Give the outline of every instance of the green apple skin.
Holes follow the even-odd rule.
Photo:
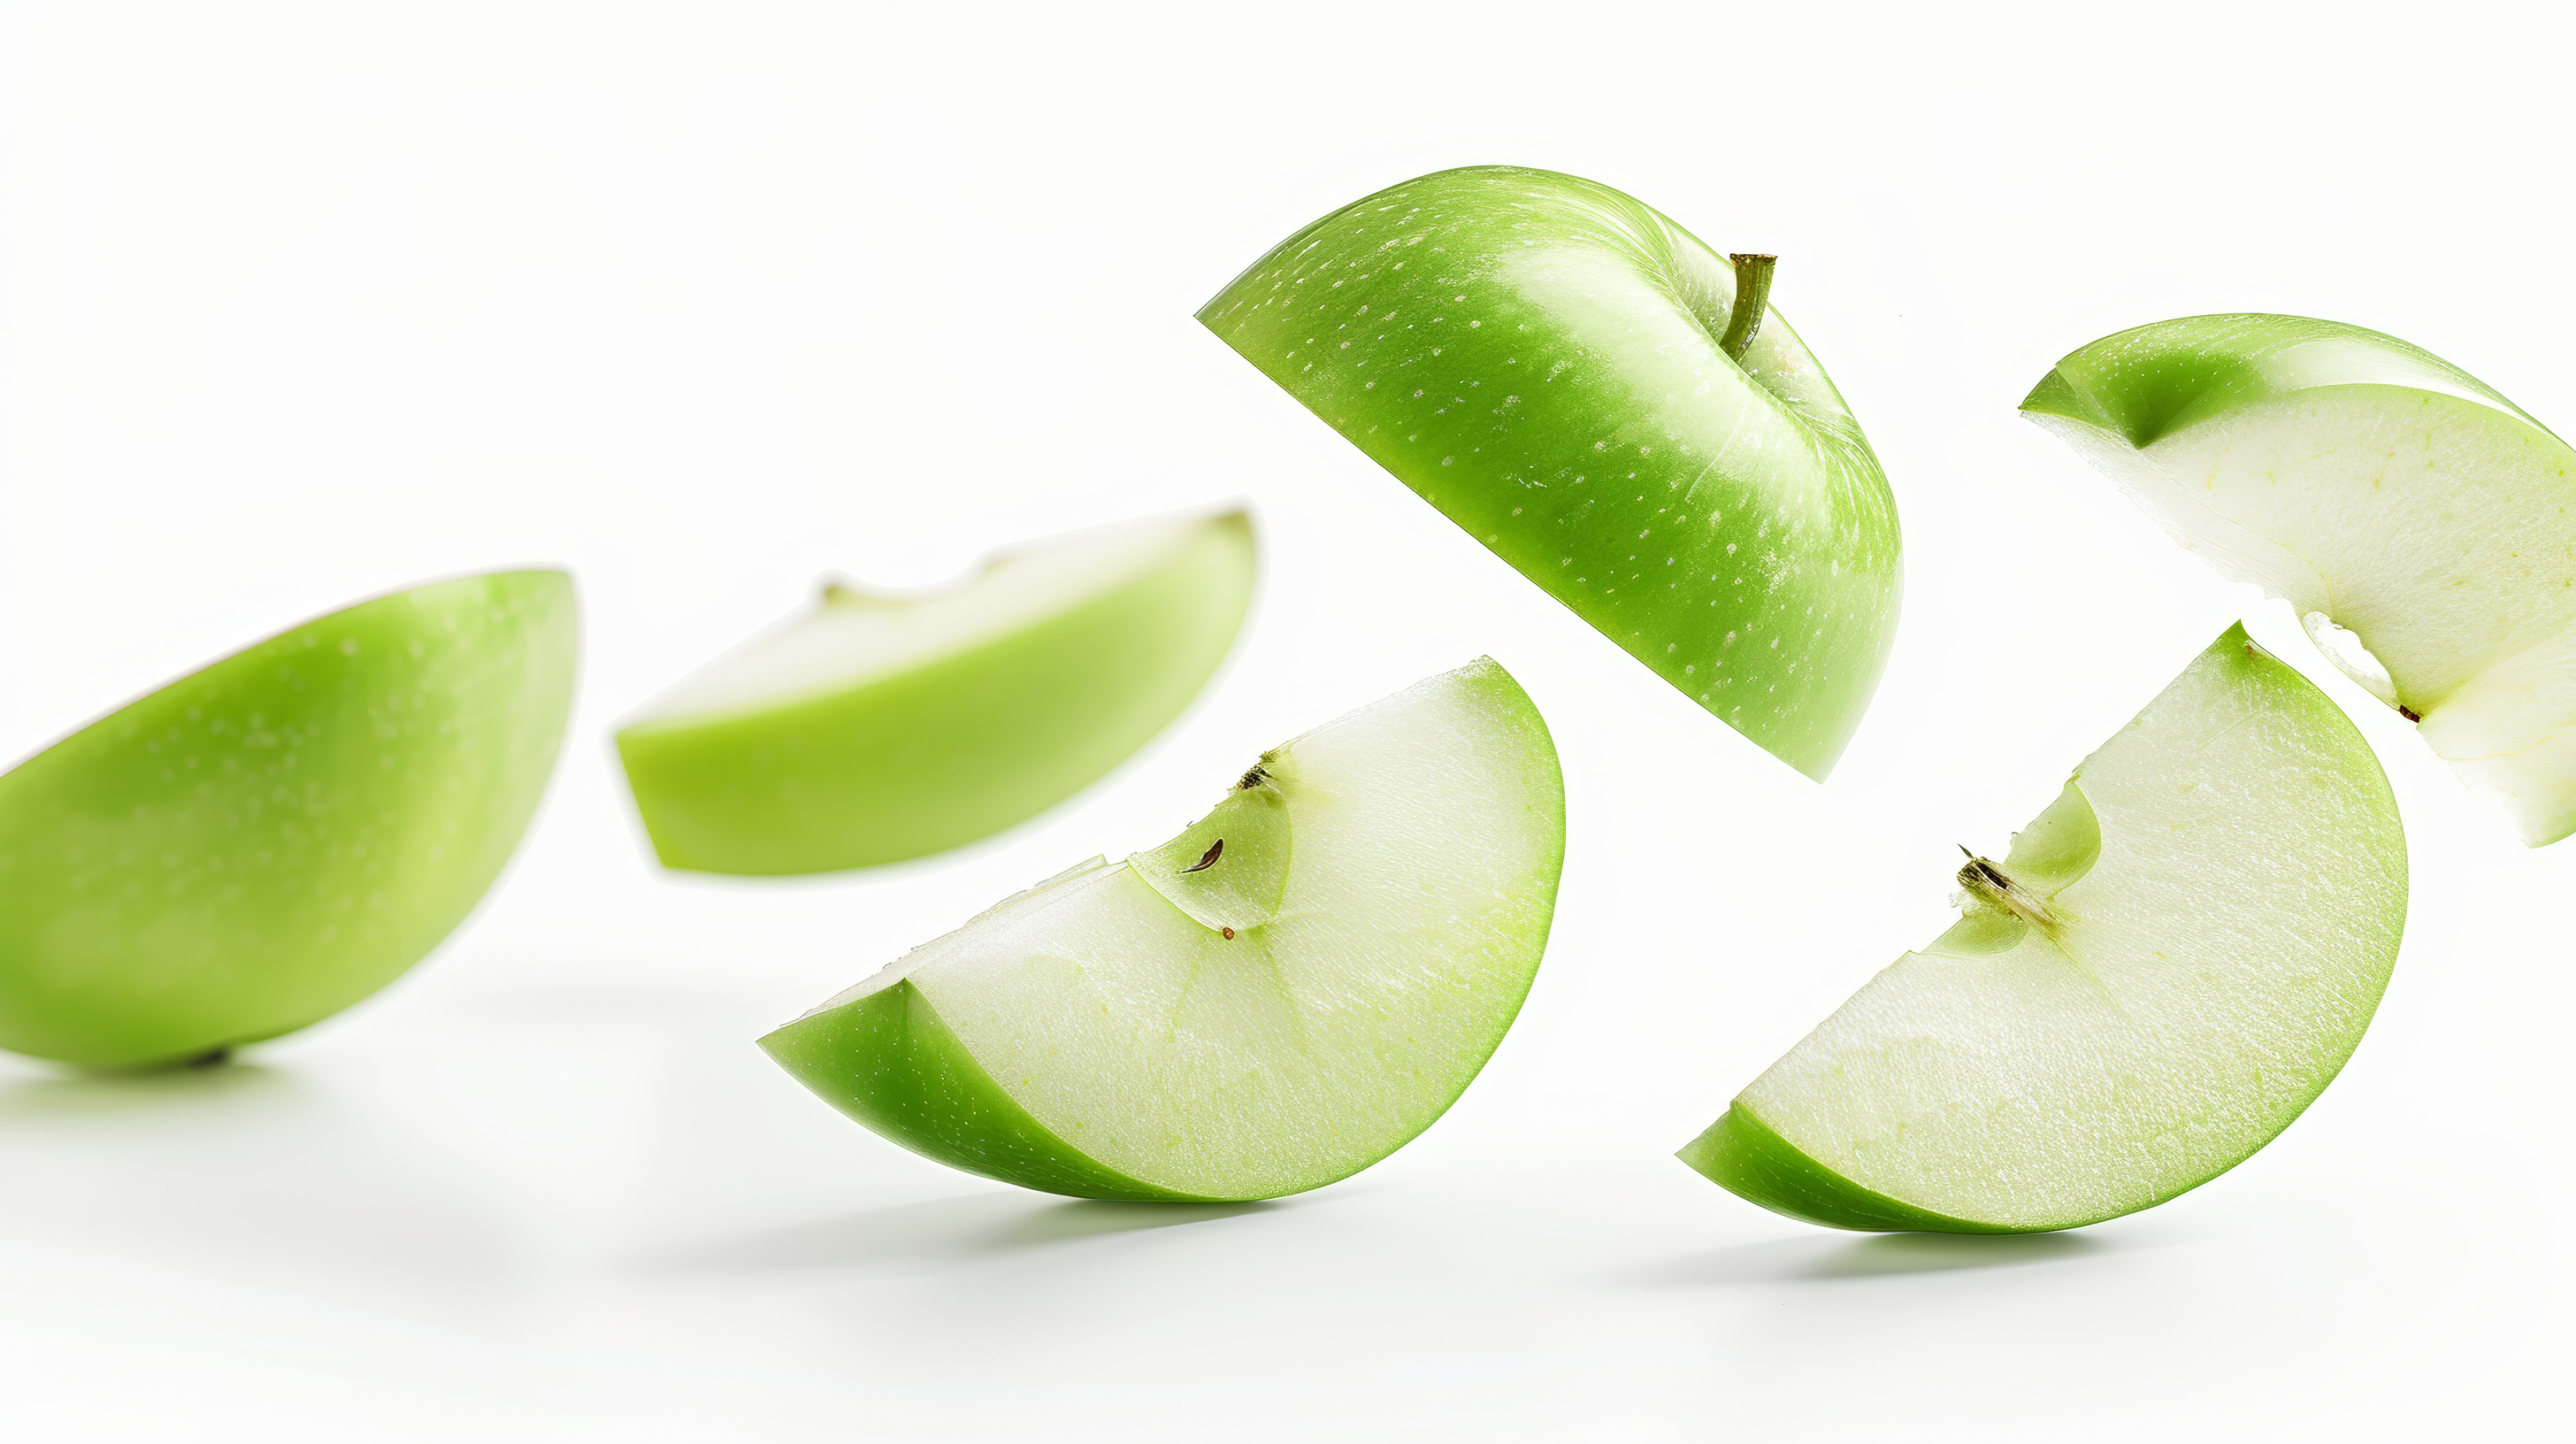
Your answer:
[[[1692,1168],[1737,1195],[1787,1217],[1817,1225],[1855,1231],[1898,1232],[2005,1233],[2027,1231],[1956,1218],[1917,1208],[1859,1185],[1804,1154],[1743,1107],[1732,1108],[1676,1155]]]
[[[1039,1122],[983,1069],[916,985],[907,979],[849,1006],[793,1023],[762,1039],[763,1048],[793,1075],[853,1120],[925,1157],[983,1177],[1068,1197],[1134,1201],[1208,1201],[1131,1177],[1094,1161]]]
[[[71,734],[0,777],[0,1048],[79,1065],[130,1069],[192,1060],[305,1027],[373,994],[425,956],[475,908],[515,850],[546,788],[571,704],[577,642],[573,583],[562,571],[529,569],[430,583],[323,616],[209,665]]]
[[[1439,677],[1264,754],[1211,813],[1164,845],[1115,865],[1095,858],[1019,894],[759,1041],[772,1058],[827,1103],[891,1141],[949,1166],[1035,1190],[1094,1199],[1244,1201],[1302,1192],[1346,1177],[1392,1153],[1447,1111],[1501,1041],[1524,999],[1545,948],[1563,854],[1563,791],[1552,741],[1533,703],[1490,659]]]
[[[2159,322],[2104,338],[2067,355],[2030,393],[2021,410],[2072,446],[2221,573],[2290,600],[2330,659],[2390,705],[2418,720],[2420,735],[2469,784],[2499,798],[2527,843],[2540,846],[2576,832],[2576,452],[2489,386],[2422,348],[2353,325],[2282,315],[2211,315]],[[2329,627],[2349,632],[2371,656],[2356,660],[2334,645]]]
[[[2231,628],[2131,723],[2080,767],[2058,800],[2016,839],[2002,870],[2052,915],[2053,931],[1970,896],[1959,924],[1884,971],[1753,1084],[1679,1158],[1742,1198],[1799,1221],[1851,1230],[2021,1234],[2079,1227],[2166,1202],[2242,1163],[2296,1119],[2341,1070],[2365,1032],[2394,965],[2406,913],[2406,845],[2385,777],[2356,728],[2313,684],[2251,643],[2241,627]]]
[[[1248,513],[1217,516],[1170,564],[1052,617],[917,667],[780,705],[707,717],[646,721],[619,731],[616,741],[637,805],[660,861],[673,868],[739,875],[806,874],[902,862],[974,842],[1034,817],[1094,783],[1162,730],[1195,698],[1232,646],[1251,602],[1257,554]]]
[[[1893,637],[1900,591],[1900,535],[1892,494],[1858,423],[1814,357],[1775,311],[1766,315],[1740,365],[1719,346],[1736,292],[1730,263],[1654,209],[1604,185],[1543,170],[1491,165],[1441,172],[1391,187],[1313,223],[1264,256],[1197,313],[1210,330],[1459,526],[1701,706],[1810,777],[1826,776],[1867,708]]]

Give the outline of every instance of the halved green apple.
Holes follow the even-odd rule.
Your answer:
[[[1262,755],[1208,816],[1167,844],[1114,865],[1095,858],[1006,901],[764,1038],[761,1045],[819,1096],[898,1144],[962,1169],[1039,1190],[1100,1199],[1256,1199],[1312,1189],[1374,1164],[1436,1120],[1478,1072],[1515,1016],[1544,951],[1562,857],[1564,804],[1554,748],[1541,716],[1515,681],[1489,658],[1424,682]]]
[[[1425,175],[1358,200],[1300,229],[1249,267],[1197,313],[1212,332],[1452,521],[1704,709],[1805,774],[1822,780],[1842,752],[1872,697],[1894,636],[1902,548],[1894,498],[1862,429],[1816,357],[1769,305],[1772,256],[1720,255],[1650,205],[1583,178],[1517,166],[1476,166]]]
[[[91,1066],[138,1066],[189,1060],[305,1027],[375,992],[435,948],[481,899],[517,846],[546,788],[571,704],[577,642],[573,584],[561,571],[501,572],[424,585],[330,613],[212,664],[79,730],[0,776],[0,1048]]]
[[[2016,838],[2003,865],[1974,858],[1960,873],[1964,916],[1929,947],[1886,969],[1755,1082],[1680,1157],[1748,1200],[1802,1220],[1850,1229],[2009,1232],[2067,1229],[2153,1206],[2215,1177],[2258,1150],[2303,1111],[2344,1065],[2370,1021],[2395,959],[2407,905],[2407,859],[2398,815],[2383,773],[2354,726],[2313,684],[2254,645],[2239,626],[2228,631],[2128,725],[2079,767],[2057,801]]]
[[[2416,346],[2351,325],[2279,315],[2213,315],[2161,322],[2101,339],[2063,358],[2022,403],[2024,413],[2068,442],[2220,572],[2289,600],[2331,661],[2408,718],[2462,779],[2501,798],[2526,842],[2542,846],[2576,832],[2576,451],[2484,383]]]
[[[1105,774],[1168,724],[1199,691],[1231,646],[1249,605],[1256,565],[1250,516],[1240,510],[1170,518],[1024,546],[989,558],[965,584],[922,596],[895,596],[830,585],[811,612],[696,673],[649,705],[616,735],[635,801],[659,858],[668,867],[737,874],[796,874],[852,868],[924,856],[988,836],[1053,806]]]

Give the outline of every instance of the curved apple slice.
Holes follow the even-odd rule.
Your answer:
[[[2341,1069],[2370,1021],[2396,956],[2406,908],[2406,855],[2400,822],[2383,773],[2354,727],[2315,686],[2256,646],[2234,627],[2084,764],[1999,866],[1977,858],[1961,871],[1964,917],[1938,940],[1886,969],[1755,1082],[1680,1157],[1734,1193],[1794,1218],[1850,1229],[2018,1232],[2076,1227],[2159,1204],[2228,1170],[2283,1130]]]
[[[1762,298],[1769,273],[1756,268],[1739,307],[1736,270],[1664,215],[1611,187],[1543,170],[1487,165],[1427,175],[1370,196],[1309,225],[1256,262],[1197,313],[1211,331],[1468,533],[1708,711],[1812,778],[1829,772],[1867,708],[1894,633],[1901,551],[1895,506],[1877,458],[1816,358]]]
[[[843,586],[828,587],[813,611],[712,664],[651,703],[616,735],[634,799],[660,860],[669,867],[738,874],[797,874],[859,867],[918,857],[968,843],[1029,819],[1098,779],[1160,731],[1195,697],[1233,643],[1249,604],[1256,563],[1250,517],[1241,510],[1162,519],[1022,547],[990,557],[966,584],[921,597],[882,596]]]
[[[2163,322],[2110,336],[2066,356],[2021,405],[2026,415],[2060,436],[2225,575],[2289,600],[2332,661],[2419,724],[2425,740],[2468,782],[2501,796],[2526,842],[2540,846],[2576,832],[2576,452],[2493,390],[2419,347],[2358,327],[2282,315],[2215,315]]]
[[[0,776],[0,1048],[86,1065],[137,1066],[193,1059],[305,1027],[375,992],[432,950],[479,902],[519,843],[549,779],[571,703],[577,641],[572,580],[558,570],[496,573],[430,584],[328,614],[207,666],[79,730]]]
[[[950,1165],[1038,1190],[1102,1199],[1253,1199],[1303,1191],[1349,1175],[1394,1151],[1442,1114],[1479,1070],[1515,1016],[1545,948],[1562,855],[1564,804],[1554,748],[1538,711],[1502,667],[1484,660],[1427,681],[1264,754],[1208,816],[1166,845],[1115,865],[1096,858],[1007,901],[761,1040],[764,1049],[817,1094],[888,1139]]]

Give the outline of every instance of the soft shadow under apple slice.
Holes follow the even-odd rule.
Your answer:
[[[534,1264],[515,1222],[479,1187],[475,1169],[364,1100],[289,1069],[235,1062],[216,1068],[0,1079],[0,1232],[14,1239],[77,1248],[160,1269],[312,1294],[418,1318],[477,1325],[508,1316],[524,1300]]]
[[[303,1085],[293,1076],[259,1064],[234,1061],[213,1066],[172,1068],[135,1072],[87,1072],[34,1074],[0,1085],[0,1134],[16,1127],[41,1126],[54,1120],[220,1107],[236,1110],[285,1106]]]
[[[1066,1200],[1023,1215],[996,1240],[996,1251],[1098,1236],[1166,1228],[1274,1210],[1284,1205],[1280,1201],[1169,1203],[1099,1200]]]
[[[646,1268],[717,1273],[912,1266],[925,1267],[962,1258],[984,1258],[1091,1237],[1164,1228],[1271,1210],[1279,1203],[1144,1203],[1090,1200],[1042,1200],[1036,1195],[1014,1191],[961,1195],[897,1205],[743,1234],[661,1252],[645,1261]]]
[[[1871,1236],[1839,1244],[1815,1259],[1802,1276],[1810,1278],[1847,1278],[2019,1267],[2073,1259],[2104,1252],[2108,1246],[2095,1237],[2062,1232],[2012,1235],[1968,1235],[1905,1233]]]
[[[2007,1235],[1948,1235],[1904,1233],[1861,1237],[1811,1236],[1768,1240],[1702,1252],[1641,1270],[1640,1281],[1667,1286],[1698,1287],[1861,1278],[2034,1266],[2101,1254],[2113,1246],[2099,1237],[2066,1233]]]

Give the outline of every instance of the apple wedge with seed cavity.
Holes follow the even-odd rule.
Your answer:
[[[2353,725],[2314,684],[2257,647],[2238,626],[2225,634],[2079,769],[1999,865],[1977,857],[1958,873],[1964,916],[1935,943],[1887,968],[1735,1099],[1727,1113],[1679,1155],[1693,1168],[1752,1202],[1809,1222],[1861,1230],[2029,1232],[2084,1226],[2167,1201],[2245,1160],[2298,1116],[2346,1063],[2371,1019],[2395,960],[2407,906],[2407,858],[2397,810],[2380,767]]]
[[[2023,413],[2070,444],[2221,573],[2287,599],[2332,662],[2420,726],[2420,736],[2468,783],[2501,799],[2525,842],[2542,846],[2576,832],[2576,451],[2491,388],[2420,347],[2351,325],[2280,315],[2213,315],[2155,323],[2099,340],[2063,358],[2022,403]]]
[[[800,874],[914,859],[974,841],[1036,816],[1097,780],[1163,729],[1198,693],[1232,645],[1250,603],[1256,564],[1250,516],[1237,510],[1169,517],[1024,546],[989,558],[966,583],[922,596],[891,596],[834,584],[807,614],[712,664],[651,703],[616,735],[635,803],[659,858],[668,867],[734,874]]]
[[[1431,174],[1374,194],[1312,223],[1262,257],[1197,313],[1212,332],[1456,524],[1706,710],[1812,778],[1831,771],[1872,697],[1896,627],[1901,549],[1894,499],[1857,421],[1815,358],[1768,303],[1774,257],[1718,255],[1657,210],[1605,185],[1539,169],[1486,165]]]
[[[91,723],[0,776],[0,1048],[88,1066],[137,1067],[197,1060],[310,1025],[376,992],[436,947],[482,899],[520,842],[549,780],[573,697],[577,640],[573,582],[561,571],[529,569],[437,582],[359,603],[248,647]]]
[[[1440,1117],[1480,1069],[1515,1016],[1544,951],[1563,852],[1564,800],[1552,741],[1534,705],[1501,666],[1480,659],[1274,748],[1232,782],[1214,811],[1170,842],[1114,865],[1095,858],[1008,900],[762,1039],[763,1048],[821,1098],[894,1142],[952,1166],[1034,1189],[1088,1198],[1244,1200],[1311,1190],[1378,1162]]]

